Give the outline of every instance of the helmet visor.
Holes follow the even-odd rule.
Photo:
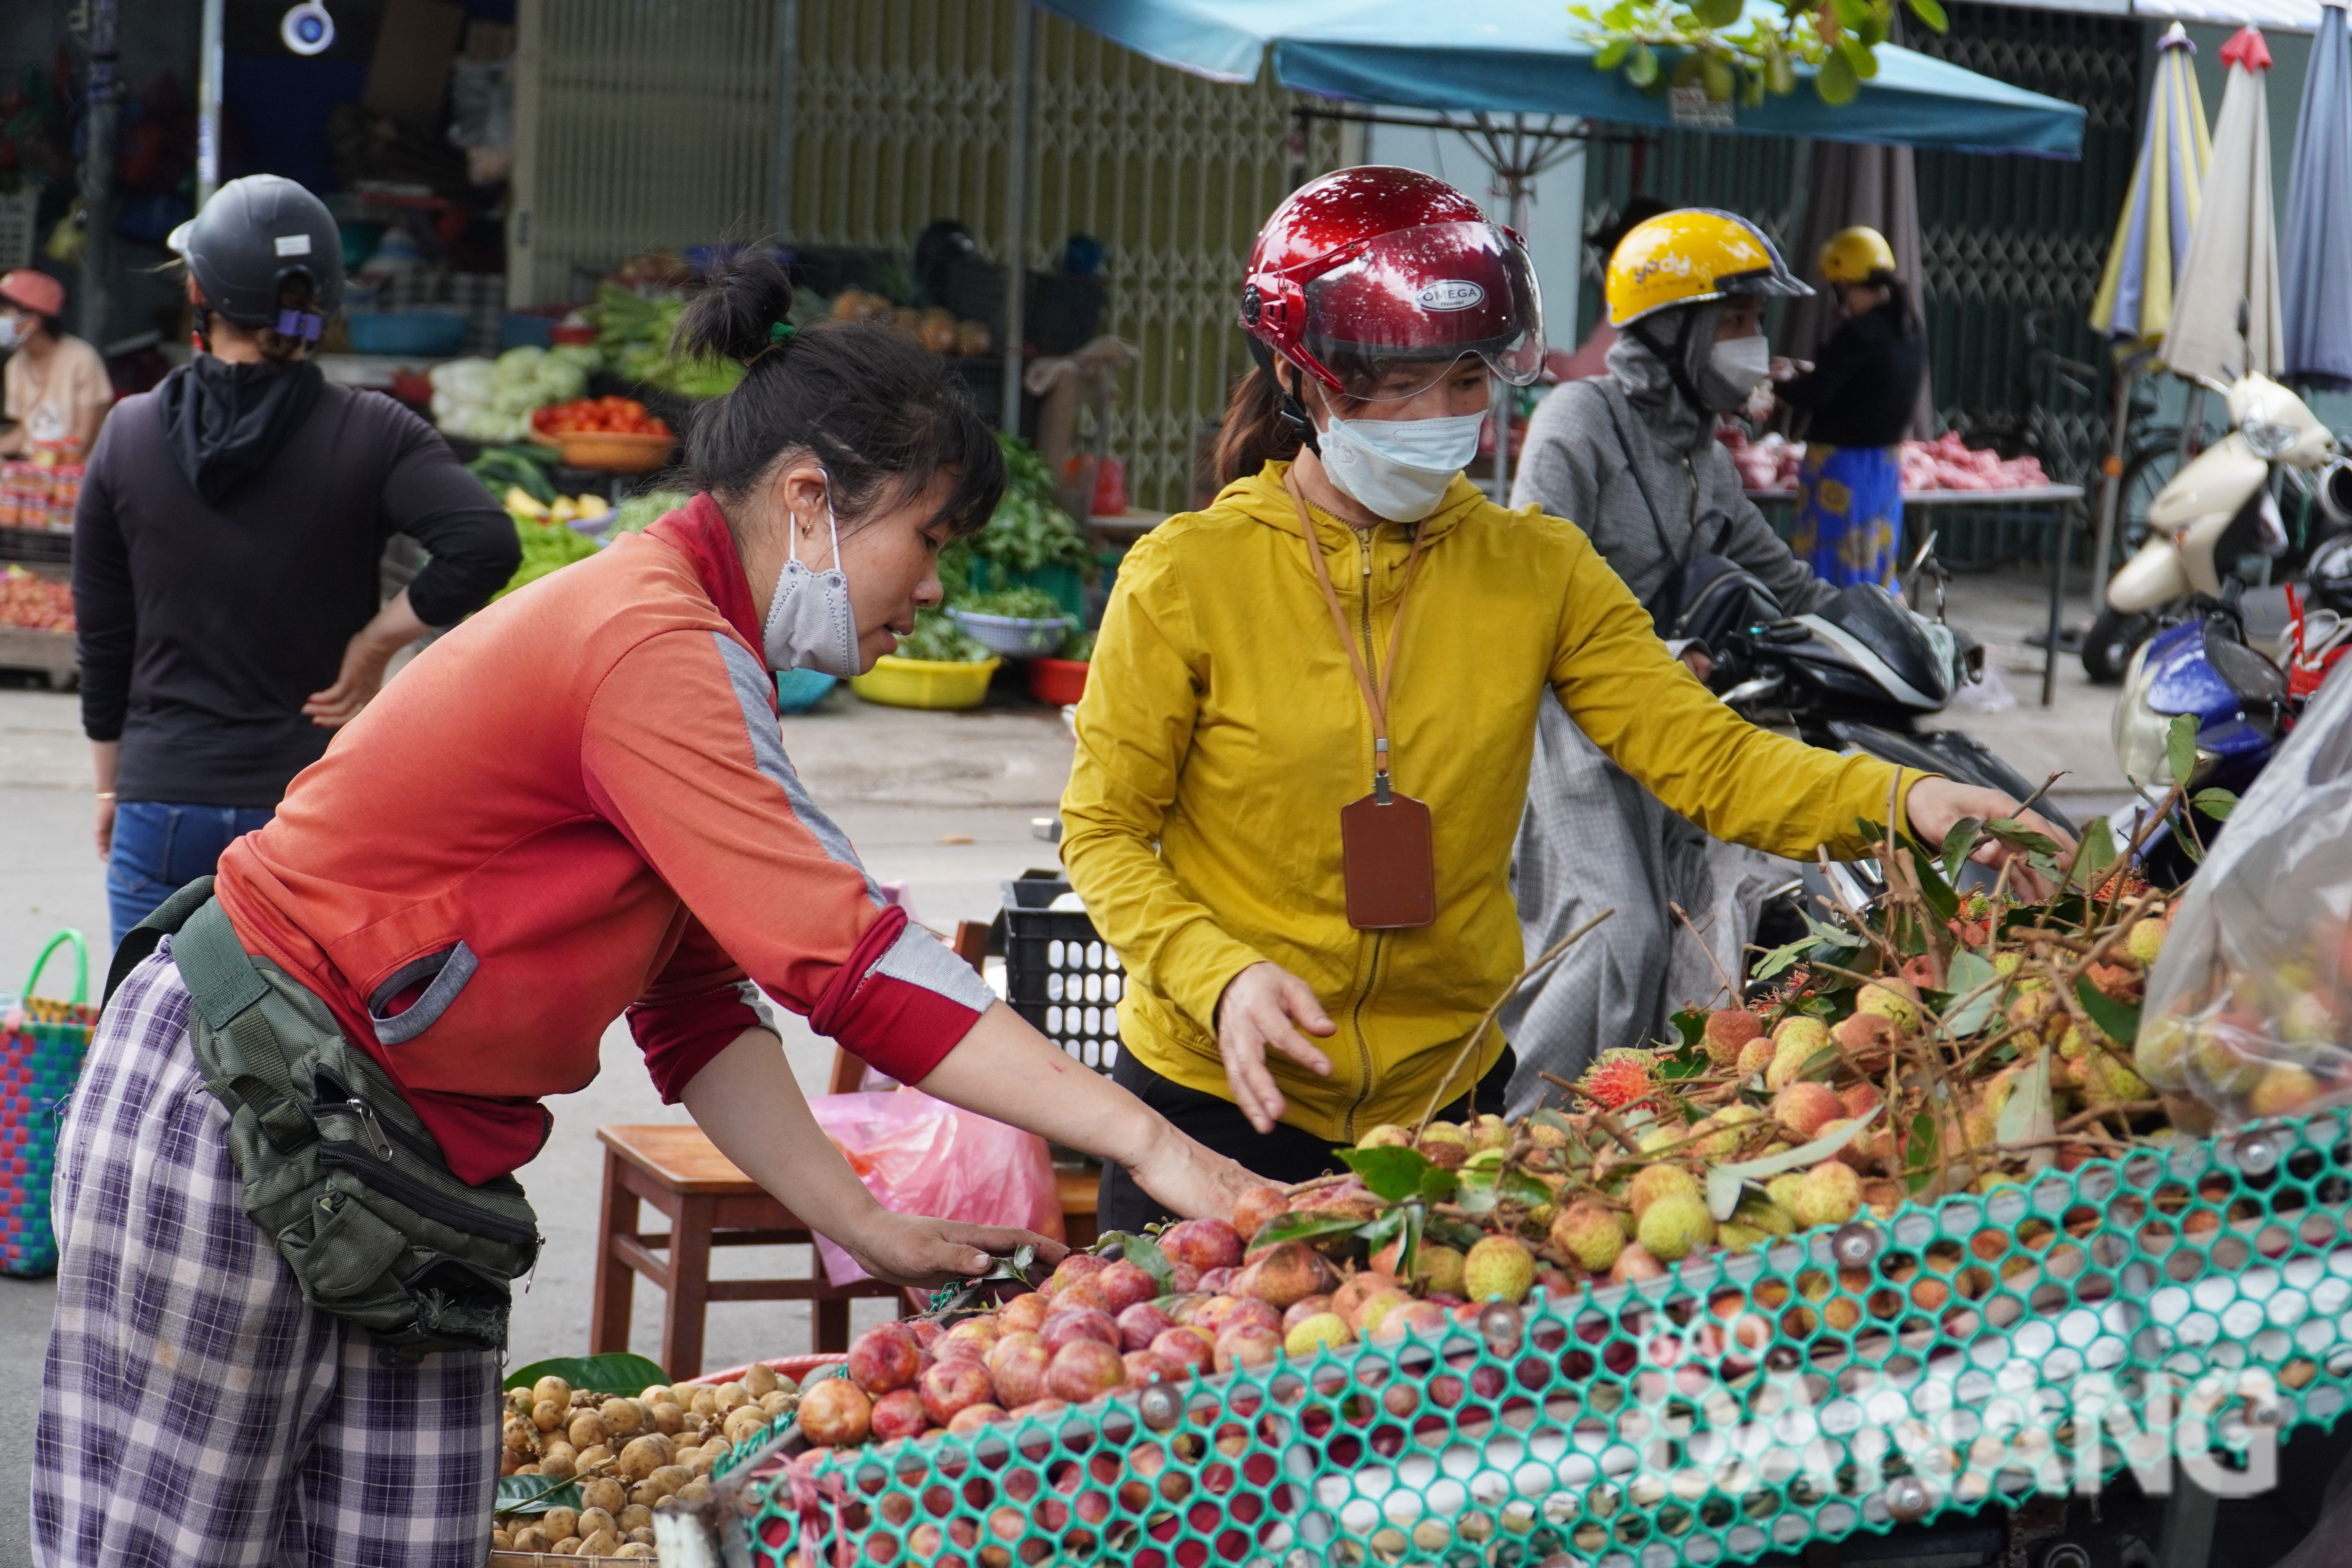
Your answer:
[[[1412,396],[1441,381],[1465,356],[1475,355],[1510,385],[1528,385],[1540,371],[1544,350],[1539,293],[1526,251],[1506,231],[1489,223],[1456,222],[1418,226],[1378,236],[1303,285],[1307,316],[1300,343],[1349,396],[1369,401],[1394,401]]]

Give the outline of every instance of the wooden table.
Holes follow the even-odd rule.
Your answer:
[[[870,1279],[842,1288],[830,1285],[812,1250],[810,1277],[713,1280],[709,1275],[712,1247],[814,1245],[808,1226],[739,1170],[691,1123],[602,1126],[597,1133],[607,1151],[595,1277],[590,1352],[625,1352],[628,1349],[634,1275],[644,1274],[666,1291],[661,1364],[671,1377],[688,1378],[701,1372],[706,1310],[709,1301],[807,1300],[812,1301],[816,1351],[845,1351],[849,1342],[849,1302],[857,1298],[896,1298],[906,1310],[903,1291]],[[638,1234],[641,1203],[650,1203],[672,1222],[668,1234]]]
[[[634,1277],[642,1273],[665,1290],[661,1363],[670,1376],[688,1379],[700,1373],[707,1308],[711,1301],[804,1300],[812,1302],[815,1352],[845,1352],[849,1344],[849,1303],[858,1298],[898,1300],[902,1317],[914,1306],[904,1290],[870,1279],[840,1288],[827,1282],[813,1250],[810,1277],[713,1280],[709,1275],[712,1247],[814,1244],[808,1226],[739,1170],[692,1123],[602,1126],[597,1133],[607,1151],[593,1294],[590,1352],[625,1352],[629,1347]],[[1057,1196],[1068,1244],[1081,1248],[1095,1240],[1099,1168],[1055,1168]],[[639,1234],[642,1203],[649,1203],[671,1220],[668,1234]]]

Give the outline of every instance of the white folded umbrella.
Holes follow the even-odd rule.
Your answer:
[[[2250,370],[2276,376],[2283,369],[2284,354],[2265,87],[2271,57],[2260,33],[2249,26],[2232,37],[2221,53],[2229,69],[2198,214],[2180,275],[2175,281],[2173,319],[2162,350],[2165,362],[2179,374],[2222,378]]]

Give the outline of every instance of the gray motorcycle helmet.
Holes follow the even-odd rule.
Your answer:
[[[208,309],[239,326],[316,340],[326,319],[340,310],[344,286],[341,233],[324,203],[297,182],[272,174],[244,176],[224,184],[195,216],[172,231],[167,246],[186,262]],[[312,291],[311,312],[280,311],[278,300],[283,284],[297,274],[309,279]]]

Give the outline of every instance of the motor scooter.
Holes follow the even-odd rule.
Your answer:
[[[2352,526],[2352,466],[2341,458],[2335,437],[2294,394],[2264,375],[2248,373],[2228,384],[2208,383],[2226,399],[2231,425],[2229,434],[2179,469],[2148,506],[2148,536],[2107,584],[2105,608],[2084,639],[2084,663],[2093,680],[2114,681],[2121,676],[2134,648],[2158,631],[2196,618],[2234,582],[2242,584],[2242,564],[2250,558],[2279,559],[2288,553],[2291,542],[2279,509],[2275,479],[2292,475],[2309,494],[2325,529]]]

